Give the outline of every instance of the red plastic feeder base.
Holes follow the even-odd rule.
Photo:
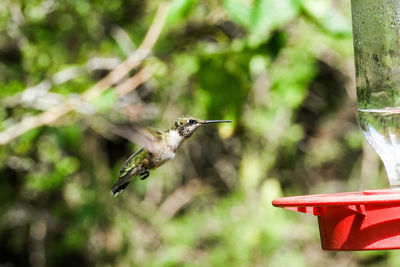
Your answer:
[[[276,199],[271,202],[275,206],[290,210],[311,214],[318,216],[319,225],[322,248],[325,250],[367,250],[400,249],[400,189],[384,189],[382,190],[371,190],[360,192],[352,192],[329,194],[312,195],[288,197]]]

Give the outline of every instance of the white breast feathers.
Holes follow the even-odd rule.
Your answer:
[[[169,147],[173,150],[175,151],[178,149],[184,138],[183,137],[179,135],[178,131],[174,130],[170,130],[172,131],[169,131],[168,135],[166,138],[166,142]]]

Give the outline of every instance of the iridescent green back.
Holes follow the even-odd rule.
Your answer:
[[[142,148],[141,148],[129,157],[122,167],[119,173],[119,178],[126,176],[130,171],[132,176],[138,175],[139,169],[140,166],[143,160],[149,155],[148,151]]]

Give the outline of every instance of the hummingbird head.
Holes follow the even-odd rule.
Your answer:
[[[193,117],[188,117],[186,116],[182,117],[178,117],[173,128],[178,131],[179,135],[185,138],[189,138],[200,126],[211,123],[232,122],[231,120],[201,120]]]

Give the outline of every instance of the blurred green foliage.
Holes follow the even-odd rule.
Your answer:
[[[143,64],[152,68],[153,78],[126,96],[118,99],[111,88],[99,97],[51,125],[31,130],[0,148],[0,266],[336,266],[341,265],[398,266],[399,256],[392,252],[336,253],[321,251],[316,220],[310,216],[291,213],[271,206],[272,199],[285,195],[337,192],[388,186],[375,154],[363,144],[356,117],[350,10],[349,1],[312,0],[172,0],[166,24],[151,56]],[[154,16],[159,1],[121,0],[107,1],[3,0],[0,9],[0,130],[4,130],[26,116],[38,114],[82,93],[127,57],[141,42]],[[233,119],[234,124],[202,129],[184,145],[172,162],[152,172],[149,179],[132,183],[120,197],[114,199],[109,191],[123,162],[137,147],[115,133],[112,128],[123,123],[139,122],[162,130],[171,126],[175,116],[187,114],[206,119]]]

